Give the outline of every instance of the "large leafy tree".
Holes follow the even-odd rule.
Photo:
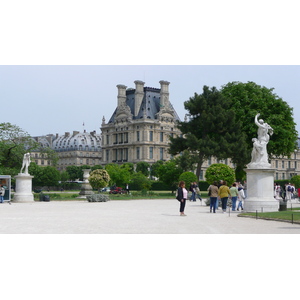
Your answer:
[[[150,175],[154,177],[159,177],[158,170],[160,166],[164,164],[164,161],[163,160],[159,160],[157,161],[151,165],[150,170]]]
[[[274,93],[274,89],[258,85],[253,82],[242,83],[240,82],[230,82],[222,87],[221,92],[226,101],[230,101],[233,110],[234,110],[238,120],[242,122],[242,129],[246,136],[246,154],[235,158],[238,165],[238,168],[243,169],[247,163],[249,163],[251,159],[251,152],[253,145],[252,138],[257,137],[257,127],[254,122],[255,115],[260,112],[260,117],[272,127],[274,132],[268,144],[267,148],[270,158],[281,156],[289,156],[297,148],[296,143],[298,134],[295,128],[296,125],[293,118],[293,109],[281,98]]]
[[[82,170],[81,167],[77,166],[67,166],[66,171],[67,171],[69,175],[69,179],[73,181],[78,180],[82,174]]]
[[[195,156],[191,155],[189,151],[188,150],[184,150],[180,155],[174,158],[174,159],[176,163],[183,171],[184,172],[192,172],[195,170],[195,166],[197,161]],[[197,179],[196,180],[197,182]]]
[[[196,175],[199,178],[203,162],[213,156],[219,159],[233,158],[233,163],[236,157],[244,156],[246,152],[246,138],[241,129],[241,122],[236,116],[230,99],[225,99],[223,96],[215,87],[211,88],[204,86],[202,94],[195,93],[189,100],[184,102],[184,107],[189,113],[190,119],[183,122],[179,122],[178,127],[181,131],[183,135],[174,138],[170,137],[170,146],[169,150],[170,154],[175,155],[187,149],[195,159],[197,166]]]
[[[149,190],[151,187],[151,183],[150,179],[149,179],[141,172],[137,172],[133,174],[130,182],[139,190]]]
[[[198,180],[196,175],[192,172],[184,172],[180,175],[179,180],[180,181],[184,181],[185,183],[186,188],[189,189],[190,186],[192,182],[197,182]]]
[[[129,172],[129,167],[121,168],[119,165],[115,164],[107,164],[105,167],[105,169],[108,173],[110,177],[110,183],[111,185],[115,184],[118,186],[122,187],[127,183],[130,181],[131,177],[130,170]]]
[[[140,172],[147,177],[148,177],[150,173],[149,169],[150,171],[150,164],[146,162],[142,161],[144,162],[138,162],[136,166],[136,171],[137,173]]]
[[[213,164],[206,170],[206,174],[205,175],[207,183],[211,184],[215,181],[219,182],[220,180],[224,180],[226,181],[228,186],[232,185],[232,184],[235,180],[235,174],[233,169],[228,166],[227,165],[218,163],[219,164]]]
[[[42,167],[42,172],[39,179],[42,182],[43,186],[49,186],[47,187],[53,186],[57,186],[60,179],[60,173],[55,167],[51,166],[45,166],[47,167]]]
[[[182,171],[182,169],[181,168],[177,166],[176,162],[173,160],[171,160],[164,163],[159,166],[157,171],[160,182],[161,181],[170,186],[170,188],[172,191],[173,192],[176,188],[178,186],[179,176],[181,175]]]
[[[39,144],[32,139],[29,134],[16,125],[9,123],[0,123],[0,164],[1,172],[7,174],[11,175],[15,175],[19,172],[22,165],[23,157],[24,153],[29,152],[38,148]]]

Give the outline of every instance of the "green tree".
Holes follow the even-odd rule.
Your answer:
[[[137,173],[140,172],[147,177],[149,176],[150,172],[150,164],[146,162],[138,162],[136,166],[136,171]]]
[[[151,186],[151,181],[141,172],[137,172],[132,175],[131,182],[135,186],[140,190],[150,190]]]
[[[80,167],[76,166],[67,166],[66,171],[67,171],[69,175],[69,179],[72,181],[80,180],[79,179],[81,175],[82,171],[82,169]]]
[[[105,166],[105,170],[109,173],[110,179],[110,185],[116,184],[117,186],[122,187],[124,186],[124,184],[129,182],[131,177],[131,176],[130,172],[128,168],[121,168],[119,165],[115,164],[108,164]]]
[[[271,138],[268,144],[268,153],[270,158],[273,158],[281,156],[290,156],[297,147],[296,143],[298,135],[293,117],[293,109],[281,98],[274,93],[274,89],[258,85],[253,82],[242,83],[240,82],[230,82],[222,87],[221,92],[225,99],[230,101],[232,108],[235,112],[237,119],[242,123],[242,130],[246,136],[246,150],[242,156],[239,152],[233,158],[233,162],[237,163],[237,172],[242,175],[244,167],[251,161],[251,152],[253,147],[252,138],[257,137],[257,127],[254,122],[255,115],[260,112],[260,118],[262,118],[274,129],[274,133]]]
[[[53,186],[57,186],[60,179],[60,173],[55,167],[51,166],[45,166],[47,167],[42,167],[42,172],[39,179],[42,183],[43,186],[47,186],[48,187]]]
[[[293,176],[290,180],[291,183],[294,184],[296,189],[300,188],[300,175],[297,175]]]
[[[28,171],[31,176],[33,176],[32,183],[33,187],[42,187],[44,185],[42,181],[42,178],[43,168],[45,168],[38,165],[34,162],[31,162],[28,168]]]
[[[179,181],[184,181],[187,189],[189,188],[192,182],[197,182],[198,180],[196,175],[192,172],[185,172],[181,174],[179,178]]]
[[[89,179],[88,177],[89,182],[93,189],[97,189],[99,193],[101,190],[101,189],[107,186],[110,180],[110,177],[107,171],[103,169],[97,169],[93,171],[90,174]]]
[[[13,176],[17,174],[20,170],[22,165],[23,156],[26,152],[30,152],[39,148],[39,144],[34,141],[27,132],[24,131],[19,127],[10,123],[0,123],[0,164],[2,173]]]
[[[199,95],[196,93],[189,100],[184,102],[184,107],[189,113],[190,119],[179,123],[178,128],[182,131],[182,136],[174,137],[170,137],[170,143],[169,154],[176,155],[186,150],[194,157],[197,164],[196,174],[198,179],[199,178],[203,162],[213,156],[219,159],[223,159],[240,156],[243,156],[246,149],[246,138],[241,129],[241,123],[236,117],[230,99],[225,99],[219,91],[215,87],[211,88],[204,86],[203,93]]]
[[[212,164],[206,171],[205,178],[206,176],[206,180],[209,184],[213,184],[214,180],[215,181],[219,182],[221,180],[225,180],[226,181],[228,186],[232,185],[235,180],[235,174],[234,170],[225,164]]]
[[[134,164],[132,163],[127,163],[129,162],[125,163],[121,165],[121,169],[125,168],[126,169],[130,172],[131,175],[134,174],[135,170],[134,172]]]
[[[66,171],[61,171],[60,174],[60,180],[61,182],[65,182],[69,180],[69,173]]]
[[[97,169],[103,169],[103,166],[101,165],[93,165],[95,166],[91,167],[91,171],[93,171]]]
[[[157,178],[159,177],[158,170],[160,166],[164,164],[164,161],[160,160],[157,161],[151,165],[150,170],[150,175],[154,177],[158,177]]]
[[[189,151],[188,150],[184,150],[180,155],[174,158],[174,159],[176,163],[184,172],[193,171],[195,170],[196,162],[195,156],[191,155]],[[197,182],[197,179],[196,180]]]
[[[163,164],[161,164],[157,171],[160,182],[161,181],[168,185],[172,191],[172,192],[176,189],[178,185],[179,177],[181,175],[182,171],[182,169],[177,166],[175,161],[174,160],[170,160]]]

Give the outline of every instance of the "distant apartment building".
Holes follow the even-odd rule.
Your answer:
[[[84,130],[84,132],[74,131],[71,135],[68,131],[63,135],[57,135],[50,134],[45,136],[33,137],[39,144],[40,142],[41,147],[48,147],[52,149],[57,152],[59,160],[58,161],[57,169],[61,171],[66,169],[69,166],[76,166],[87,165],[91,166],[100,165],[102,160],[101,143],[101,135],[96,133],[95,131],[89,133]],[[47,159],[46,155],[39,152],[31,152],[32,161],[42,166],[50,165],[50,161]]]

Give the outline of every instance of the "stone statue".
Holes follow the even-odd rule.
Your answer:
[[[257,138],[253,138],[252,140],[253,144],[253,149],[251,155],[252,158],[251,163],[255,163],[260,162],[262,158],[264,153],[263,152],[263,146],[262,146]]]
[[[252,153],[251,162],[248,166],[254,168],[252,167],[258,168],[262,167],[263,168],[267,167],[269,168],[271,166],[268,161],[267,145],[270,139],[270,135],[272,135],[273,131],[272,127],[261,119],[257,120],[260,115],[259,112],[255,117],[255,123],[258,127],[258,129],[257,133],[258,137],[252,139],[253,143],[253,148]]]
[[[25,153],[23,157],[23,161],[22,166],[20,173],[24,174],[29,174],[28,172],[28,168],[29,166],[31,161],[30,160],[30,153]],[[26,172],[22,173],[22,171],[25,167],[25,171]]]
[[[266,123],[261,119],[258,120],[259,115],[260,116],[259,112],[255,117],[255,123],[258,127],[258,133],[257,131],[258,137],[258,139],[260,142],[261,143],[265,142],[266,144],[269,142],[270,136],[271,135],[273,134],[273,130],[271,126]],[[268,134],[269,132],[270,134],[270,135]]]

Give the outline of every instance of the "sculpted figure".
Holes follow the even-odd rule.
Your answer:
[[[253,148],[251,156],[252,158],[251,163],[256,163],[260,162],[262,158],[264,153],[263,152],[263,146],[262,146],[257,138],[253,138],[252,140],[253,144]]]
[[[255,123],[258,127],[258,129],[257,133],[258,137],[252,139],[253,143],[253,148],[251,156],[251,163],[248,165],[251,167],[270,167],[268,160],[267,145],[270,139],[270,135],[272,135],[273,131],[272,127],[261,119],[257,120],[260,115],[259,112],[255,117]]]
[[[264,123],[263,119],[259,119],[258,121],[258,117],[260,116],[259,112],[255,117],[255,123],[258,127],[258,131],[257,132],[258,136],[258,140],[262,143],[263,142],[268,143],[271,135],[273,134],[273,130],[271,126],[266,123]],[[270,134],[270,135],[268,134],[269,132]]]
[[[30,153],[25,153],[23,157],[23,161],[22,166],[20,173],[22,173],[22,171],[25,167],[25,172],[22,174],[29,174],[28,172],[28,168],[30,164],[31,160],[30,162]]]

